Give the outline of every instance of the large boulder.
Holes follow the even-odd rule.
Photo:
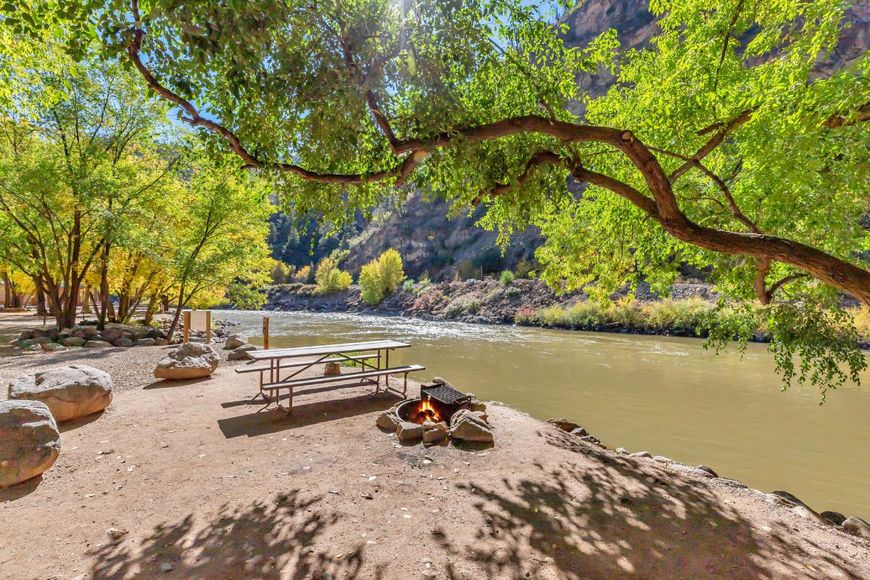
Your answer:
[[[227,356],[227,360],[231,361],[246,360],[250,360],[253,358],[247,353],[257,350],[257,346],[249,344],[245,344],[236,348],[230,352]]]
[[[246,344],[247,344],[247,337],[243,335],[239,334],[230,334],[227,338],[224,344],[224,350],[234,350]]]
[[[160,360],[154,372],[154,376],[159,379],[180,380],[209,377],[218,367],[220,360],[219,354],[208,344],[187,342],[181,345],[174,351]]]
[[[451,418],[451,423],[450,434],[451,438],[468,441],[488,443],[493,443],[494,439],[492,431],[487,423],[483,413],[465,409],[461,409],[454,414]]]
[[[85,365],[72,365],[42,371],[13,380],[8,389],[9,399],[20,400],[36,400],[46,404],[57,422],[63,422],[86,416],[103,410],[111,403],[113,386],[111,376],[104,371]]]
[[[60,434],[55,421],[48,407],[40,401],[18,400],[0,401],[0,479],[0,488],[11,486],[37,476],[51,467],[58,457],[60,449]]]
[[[85,339],[81,337],[75,336],[68,336],[70,337],[63,338],[61,342],[63,346],[70,347],[79,347],[85,345]]]

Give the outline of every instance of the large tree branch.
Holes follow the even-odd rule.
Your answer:
[[[797,267],[824,282],[848,292],[870,305],[870,272],[815,248],[788,239],[752,232],[731,232],[705,227],[691,221],[681,212],[672,188],[673,181],[692,168],[723,142],[727,135],[751,118],[752,110],[745,111],[724,125],[715,128],[716,132],[696,153],[670,176],[666,174],[652,151],[630,132],[608,127],[585,125],[530,115],[518,116],[490,123],[458,129],[429,137],[395,141],[393,148],[396,155],[406,155],[394,168],[380,172],[353,175],[325,174],[309,170],[294,164],[262,161],[248,152],[233,132],[217,122],[201,117],[192,103],[161,85],[142,62],[140,55],[143,32],[136,7],[136,0],[132,0],[136,25],[128,53],[136,68],[156,93],[181,107],[186,113],[185,121],[223,136],[236,154],[250,167],[268,167],[292,173],[304,179],[328,183],[354,184],[393,178],[405,180],[433,149],[447,147],[458,142],[480,142],[522,134],[534,133],[551,137],[563,143],[595,142],[612,146],[622,152],[640,173],[652,198],[626,183],[579,166],[573,168],[572,173],[579,180],[603,187],[628,200],[661,225],[668,233],[685,242],[712,251],[778,261]]]

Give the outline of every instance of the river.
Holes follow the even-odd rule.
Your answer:
[[[817,389],[796,387],[781,393],[771,356],[764,345],[752,344],[743,358],[734,350],[719,355],[706,351],[698,339],[594,333],[506,326],[489,326],[400,318],[300,312],[256,312],[222,311],[215,316],[242,324],[236,331],[248,333],[253,343],[261,343],[262,315],[270,316],[270,347],[295,346],[389,338],[411,342],[412,348],[397,352],[391,363],[420,363],[428,368],[418,380],[439,376],[484,400],[498,400],[542,419],[560,415],[580,423],[611,448],[622,446],[631,451],[645,450],[692,465],[702,463],[713,467],[721,476],[734,478],[762,491],[789,490],[818,511],[835,510],[848,515],[870,516],[870,388],[851,385],[830,392],[823,406]],[[870,373],[863,374],[862,385],[870,385]]]

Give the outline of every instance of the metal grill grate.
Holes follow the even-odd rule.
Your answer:
[[[431,385],[423,385],[421,388],[421,394],[426,396],[444,405],[460,405],[470,400],[469,396],[445,384],[435,384]]]

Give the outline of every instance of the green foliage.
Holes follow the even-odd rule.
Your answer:
[[[270,273],[272,284],[278,285],[279,284],[285,284],[291,282],[293,274],[295,270],[292,266],[285,263],[279,260],[275,260]]]
[[[228,286],[226,293],[226,300],[235,308],[245,310],[261,310],[266,303],[267,297],[263,290],[247,284],[237,283],[233,283]]]
[[[359,284],[361,291],[361,297],[368,305],[376,305],[381,303],[385,297],[381,281],[381,277],[377,261],[372,261],[362,267],[359,276]]]
[[[315,274],[316,293],[323,295],[343,291],[349,287],[352,281],[352,277],[350,273],[340,270],[337,266],[337,262],[334,258],[326,257],[318,265]]]
[[[376,259],[362,267],[359,280],[363,300],[368,304],[373,305],[379,304],[386,297],[394,292],[405,278],[401,256],[395,249],[388,249]]]
[[[509,270],[505,270],[501,272],[499,279],[501,283],[505,285],[509,285],[513,283],[515,279],[515,276],[513,272]]]
[[[649,200],[656,191],[638,170],[637,160],[608,144],[574,139],[562,140],[531,131],[496,139],[457,138],[415,152],[416,166],[404,183],[451,202],[457,213],[482,194],[482,225],[498,230],[501,242],[532,224],[547,238],[537,253],[540,278],[562,291],[584,287],[600,302],[627,283],[633,289],[642,280],[663,293],[676,280],[678,265],[687,264],[705,272],[736,312],[753,302],[758,262],[725,246],[703,251],[692,237],[709,230],[759,232],[805,244],[866,270],[870,235],[861,225],[870,184],[866,123],[856,122],[870,98],[870,58],[866,52],[842,69],[819,74],[818,68],[835,49],[850,1],[760,0],[749,6],[742,0],[655,0],[650,7],[660,17],[656,36],[643,50],[621,51],[615,31],[607,31],[581,47],[567,46],[563,27],[553,25],[562,2],[489,0],[455,2],[374,0],[317,4],[315,19],[308,1],[231,3],[155,0],[141,4],[142,52],[155,77],[176,93],[208,107],[208,116],[225,124],[246,148],[267,162],[293,162],[313,172],[363,175],[356,184],[309,181],[292,172],[270,175],[286,209],[299,216],[313,211],[342,226],[395,195],[396,179],[369,178],[404,162],[373,119],[366,97],[373,95],[398,142],[428,141],[434,136],[458,136],[461,129],[536,114],[554,121],[620,128],[630,140],[648,145],[655,157],[646,161],[670,175],[716,133],[749,110],[752,117],[732,130],[702,162],[709,174],[695,167],[670,184],[681,213],[695,226],[680,239],[623,196],[597,185],[569,191],[567,177],[577,169],[618,180]],[[858,359],[845,351],[832,329],[840,323],[835,290],[807,276],[780,287],[764,320],[786,380],[839,381],[826,355],[849,367],[844,376],[856,379]],[[94,38],[103,43],[101,56],[125,58],[136,25],[126,2],[93,0],[69,4],[46,0],[4,4],[2,17],[3,47],[29,34],[60,41],[79,57],[93,50]],[[28,66],[5,66],[0,67],[0,97],[11,103],[8,87],[33,87]],[[585,94],[577,76],[603,70],[615,76],[615,85],[603,96]],[[360,273],[374,302],[384,299],[375,266]],[[799,272],[775,260],[765,280],[767,288]],[[819,361],[818,372],[788,369],[789,355]],[[544,150],[562,161],[525,171],[531,157]],[[699,312],[662,312],[663,319],[693,323]],[[796,302],[819,315],[814,323],[791,308]],[[575,312],[582,322],[599,314]],[[208,140],[214,151],[227,143]],[[19,54],[43,54],[32,47]]]
[[[711,319],[708,346],[718,351],[725,347],[731,340],[738,339],[743,350],[749,337],[758,332],[764,332],[770,341],[769,349],[774,357],[777,371],[783,379],[782,388],[787,389],[794,383],[813,386],[819,388],[824,403],[828,389],[835,388],[849,381],[859,383],[859,373],[867,369],[867,362],[863,352],[858,347],[860,336],[855,324],[861,312],[851,313],[838,307],[824,307],[813,304],[789,303],[776,303],[765,307],[737,309],[727,319]]]

